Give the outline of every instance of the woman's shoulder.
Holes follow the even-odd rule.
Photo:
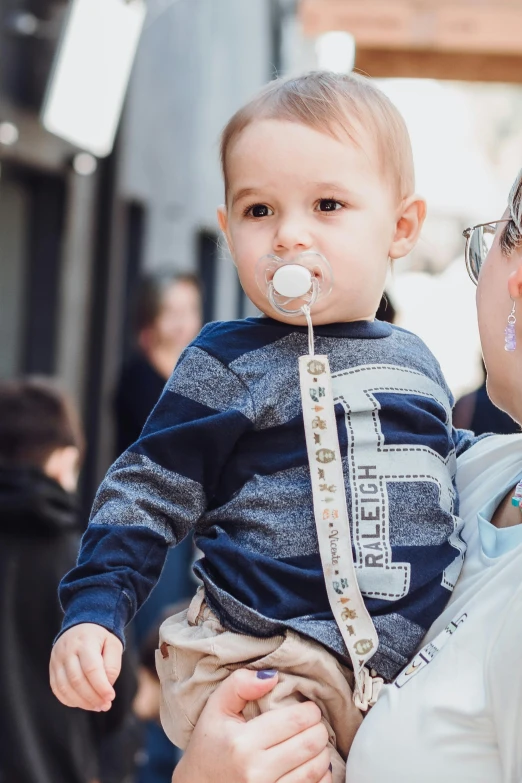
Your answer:
[[[494,476],[498,481],[498,477],[505,474],[508,476],[514,467],[520,467],[522,455],[522,432],[508,435],[497,435],[493,434],[476,440],[474,444],[459,457],[457,463],[458,473],[462,483],[468,484],[474,478]]]
[[[492,500],[500,488],[517,482],[520,471],[522,452],[522,433],[512,435],[494,435],[483,437],[472,445],[457,458],[457,466],[456,483],[460,498],[461,516],[475,518],[477,512]]]

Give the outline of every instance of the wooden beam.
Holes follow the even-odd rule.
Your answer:
[[[354,35],[358,48],[377,50],[420,50],[508,55],[522,55],[522,3],[518,0],[299,0],[299,17],[304,34],[313,38],[330,30],[346,30]]]
[[[512,56],[471,54],[467,53],[425,52],[413,50],[356,49],[355,70],[365,73],[373,77],[429,78],[447,80],[460,80],[465,81],[522,83],[522,57]]]

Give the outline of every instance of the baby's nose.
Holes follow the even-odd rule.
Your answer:
[[[301,251],[312,248],[312,237],[310,232],[304,221],[294,218],[290,218],[280,222],[274,240],[274,250],[280,254],[284,251],[302,252]]]

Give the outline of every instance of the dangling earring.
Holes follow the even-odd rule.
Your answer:
[[[510,352],[515,350],[517,345],[516,341],[515,326],[516,322],[515,311],[516,304],[517,303],[513,302],[513,306],[510,314],[507,320],[507,325],[505,329],[505,350]]]

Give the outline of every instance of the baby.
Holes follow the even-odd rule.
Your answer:
[[[330,736],[334,781],[344,781],[344,762],[362,715],[352,701],[353,666],[329,600],[319,551],[299,383],[298,358],[309,351],[305,314],[288,315],[265,289],[279,264],[310,257],[326,260],[318,272],[332,270],[333,287],[311,306],[317,352],[328,356],[357,579],[380,640],[369,665],[388,681],[408,662],[426,631],[445,606],[462,566],[463,551],[454,478],[456,456],[472,442],[470,434],[451,429],[452,398],[435,359],[417,336],[374,319],[391,260],[405,256],[416,244],[425,216],[425,202],[414,193],[414,175],[409,135],[397,109],[368,79],[316,71],[294,79],[274,81],[230,119],[221,139],[226,202],[217,215],[246,294],[265,316],[207,325],[184,353],[138,440],[110,469],[97,495],[76,568],[61,583],[65,622],[50,663],[55,695],[69,705],[92,709],[109,709],[126,626],[157,581],[168,549],[193,530],[203,555],[194,568],[203,585],[187,612],[167,620],[162,628],[157,661],[163,692],[162,720],[174,744],[184,747],[209,694],[230,671],[241,666],[281,672],[277,687],[264,701],[250,705],[246,718],[292,700],[313,699],[321,707]],[[331,490],[318,468],[318,492]],[[324,516],[335,527],[336,515],[325,507]]]

